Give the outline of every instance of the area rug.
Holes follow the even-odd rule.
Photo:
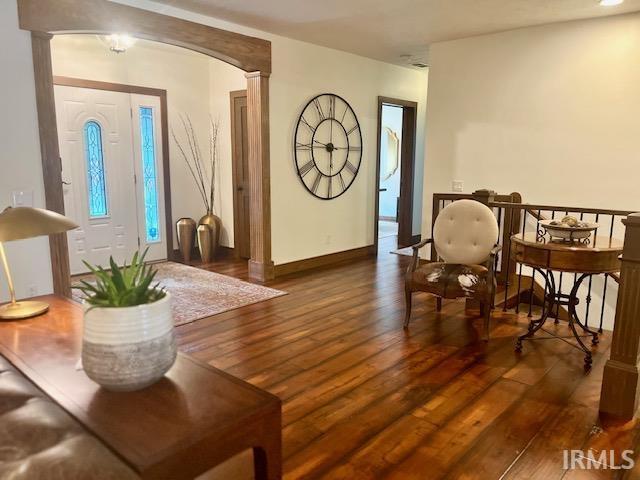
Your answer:
[[[187,324],[203,318],[227,311],[288,294],[286,292],[254,284],[224,275],[174,262],[162,262],[153,266],[158,270],[156,280],[172,295],[172,308],[174,320],[176,326]],[[91,275],[72,278],[74,283],[81,279],[90,281]],[[81,301],[80,291],[74,290],[74,299]]]

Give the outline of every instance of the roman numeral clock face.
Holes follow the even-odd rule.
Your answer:
[[[322,94],[312,99],[304,108],[299,118],[294,135],[294,150],[297,173],[308,191],[318,198],[325,200],[336,198],[345,192],[351,185],[355,179],[359,169],[362,157],[362,137],[358,120],[350,105],[341,97],[331,94]]]

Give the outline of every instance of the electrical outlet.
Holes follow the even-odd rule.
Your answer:
[[[38,289],[36,285],[34,284],[27,286],[28,297],[34,297],[38,295]]]
[[[463,181],[459,180],[455,180],[453,181],[452,182],[452,191],[455,192],[463,192],[464,188],[463,183]]]

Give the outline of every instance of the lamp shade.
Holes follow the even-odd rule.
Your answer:
[[[55,212],[43,209],[30,207],[7,207],[0,215],[0,242],[3,242],[59,233],[74,229],[78,227],[72,220],[62,215]]]

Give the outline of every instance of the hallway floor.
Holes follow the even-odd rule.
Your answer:
[[[618,462],[621,450],[637,447],[640,430],[636,421],[620,424],[599,419],[597,411],[603,365],[608,357],[609,336],[605,334],[595,352],[593,370],[585,375],[582,355],[561,341],[527,342],[521,355],[514,353],[515,336],[526,329],[527,315],[499,311],[494,314],[490,343],[478,341],[479,318],[477,312],[464,312],[464,302],[445,301],[442,313],[435,313],[435,299],[427,295],[415,295],[413,318],[408,332],[401,328],[404,310],[403,276],[409,257],[390,254],[393,238],[380,242],[380,256],[280,278],[266,285],[289,291],[289,295],[215,316],[178,328],[180,349],[275,394],[283,400],[284,479],[435,479],[439,478],[498,479],[618,478],[615,470],[564,471],[563,449],[601,450],[616,449]],[[230,261],[211,264],[206,268],[246,278],[246,263]],[[638,474],[638,469],[626,472],[631,478]]]
[[[378,239],[386,238],[398,235],[398,223],[384,220],[380,220],[378,223]]]

